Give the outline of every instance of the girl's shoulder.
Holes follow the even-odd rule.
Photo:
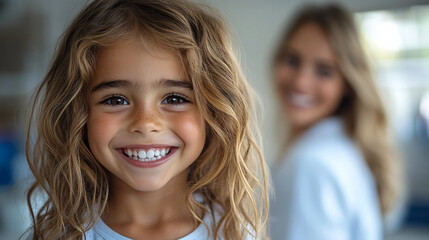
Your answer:
[[[85,233],[85,239],[88,240],[130,240],[130,239],[126,237],[121,235],[113,230],[105,224],[103,220],[100,218],[95,224],[92,228]]]
[[[187,235],[179,239],[180,240],[196,240],[203,239],[212,240],[213,238],[213,229],[216,229],[216,226],[224,212],[222,207],[218,204],[214,203],[213,204],[209,204],[205,203],[206,211],[206,212],[203,219],[203,223],[200,223],[199,225],[194,231]],[[197,194],[193,196],[197,199],[195,200],[202,202],[202,197]]]

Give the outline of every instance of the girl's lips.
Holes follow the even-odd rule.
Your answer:
[[[164,156],[163,156],[159,153],[160,154],[156,157],[154,156],[150,156],[156,152],[152,150],[158,150],[159,152],[159,149],[155,148],[143,148],[147,150],[146,154],[150,154],[149,159],[147,155],[145,158],[140,158],[137,156],[131,155],[133,156],[127,156],[127,155],[126,151],[130,149],[128,148],[123,148],[117,149],[117,151],[126,162],[134,166],[141,168],[153,168],[158,166],[161,165],[169,160],[174,154],[178,149],[178,147],[174,147],[170,146]]]

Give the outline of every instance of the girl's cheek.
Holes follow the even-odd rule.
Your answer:
[[[101,145],[108,144],[111,140],[116,130],[115,130],[118,126],[119,122],[114,116],[110,116],[108,114],[93,113],[95,114],[90,115],[88,123],[88,137],[91,148],[97,148]]]
[[[197,141],[203,145],[205,141],[205,120],[197,110],[192,112],[177,114],[176,116],[169,119],[170,125],[173,127],[180,137],[186,141]]]

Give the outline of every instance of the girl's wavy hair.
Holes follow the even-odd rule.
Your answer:
[[[89,82],[93,76],[97,52],[117,41],[135,35],[144,45],[165,47],[178,55],[193,85],[197,105],[206,122],[207,133],[205,146],[200,156],[192,166],[188,179],[187,205],[198,222],[202,224],[201,213],[206,211],[204,205],[193,199],[193,193],[200,192],[206,203],[221,205],[223,212],[214,229],[209,229],[215,238],[242,239],[247,234],[265,238],[265,223],[267,218],[268,204],[266,167],[261,152],[253,115],[252,92],[241,72],[233,51],[232,43],[225,24],[213,9],[191,2],[172,0],[96,0],[85,7],[63,35],[50,69],[35,93],[27,135],[26,151],[28,164],[35,178],[34,184],[30,187],[27,197],[33,223],[31,230],[34,239],[83,239],[86,231],[91,228],[105,209],[109,191],[109,183],[106,171],[97,161],[88,147],[86,125],[88,118],[88,109],[86,94]],[[48,196],[38,210],[32,205],[39,189]],[[37,135],[33,148],[31,142],[32,119],[37,121]]]
[[[392,208],[401,191],[401,176],[399,159],[391,141],[387,115],[373,78],[372,71],[362,46],[358,30],[352,15],[340,5],[332,3],[321,5],[308,5],[304,7],[296,14],[281,40],[274,57],[274,66],[280,61],[284,46],[301,26],[310,23],[320,27],[329,41],[334,51],[340,71],[346,83],[346,93],[335,114],[342,117],[346,131],[360,149],[376,181],[377,188],[381,210],[384,216]]]

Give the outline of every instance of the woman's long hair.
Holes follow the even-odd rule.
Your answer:
[[[264,237],[268,206],[266,166],[257,142],[257,129],[254,125],[252,95],[235,57],[230,37],[224,24],[213,9],[189,2],[173,0],[108,0],[96,0],[84,8],[64,34],[58,47],[49,71],[35,93],[31,113],[26,146],[27,161],[36,180],[28,192],[27,199],[33,222],[32,229],[33,239],[83,239],[86,231],[91,228],[105,209],[109,193],[109,179],[105,169],[98,163],[88,147],[86,125],[88,118],[87,89],[94,72],[96,57],[100,50],[123,38],[138,36],[144,46],[163,46],[179,56],[193,85],[198,107],[206,122],[207,129],[206,144],[200,156],[192,165],[188,180],[187,205],[198,222],[202,222],[200,213],[206,211],[205,206],[193,199],[193,193],[198,192],[202,194],[206,204],[217,204],[222,207],[221,218],[210,231],[216,239],[221,237],[232,240],[243,239],[246,234]],[[33,198],[40,190],[48,196],[38,211],[33,207]],[[30,139],[33,119],[37,122],[37,137],[33,148]]]
[[[305,7],[295,16],[283,37],[277,50],[274,60],[275,65],[281,57],[281,51],[297,30],[302,26],[309,23],[317,25],[323,31],[335,53],[336,61],[347,87],[347,92],[343,98],[336,112],[343,120],[345,129],[350,138],[357,144],[376,181],[378,194],[381,210],[384,215],[392,208],[401,188],[400,177],[399,159],[393,148],[388,127],[388,118],[377,90],[370,66],[366,58],[360,39],[359,33],[351,14],[342,7],[336,4],[327,4],[323,5],[309,5]]]

